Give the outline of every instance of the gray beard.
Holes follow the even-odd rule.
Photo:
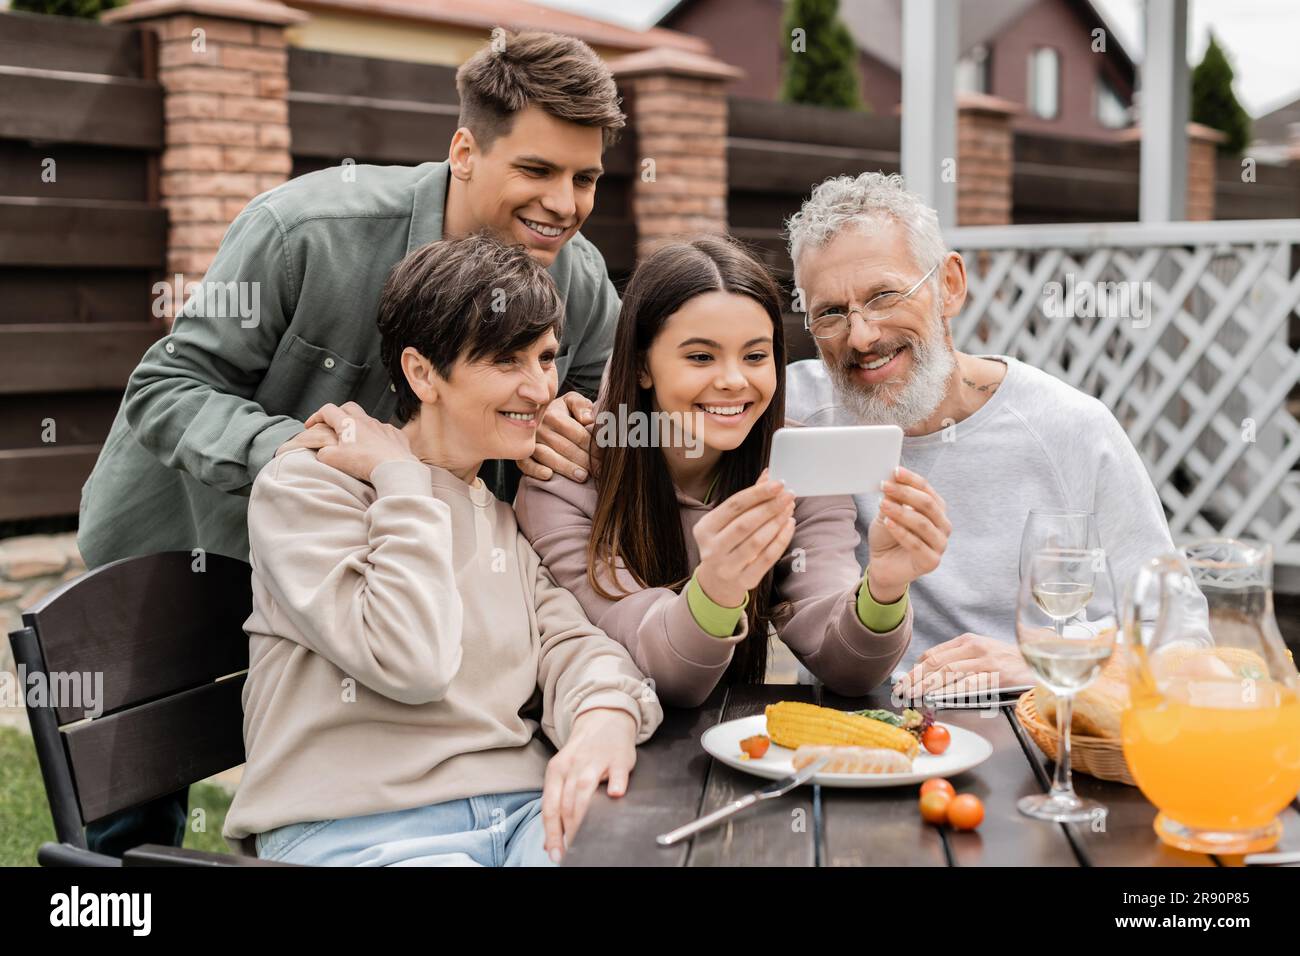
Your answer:
[[[932,324],[929,342],[910,342],[913,354],[913,368],[910,376],[893,399],[885,397],[885,390],[894,388],[893,382],[868,387],[854,380],[848,368],[841,362],[825,363],[839,402],[864,424],[871,425],[893,424],[905,430],[915,427],[933,415],[946,395],[955,365],[955,357],[945,338],[942,320],[936,316]]]

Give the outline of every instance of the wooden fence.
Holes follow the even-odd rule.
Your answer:
[[[1283,166],[1254,164],[1244,179],[1243,157],[1219,156],[1216,163],[1215,219],[1222,220],[1261,219],[1300,217],[1300,161]]]
[[[152,33],[80,20],[0,13],[0,304],[0,520],[77,513],[81,485],[91,468],[117,408],[123,386],[143,351],[164,329],[150,311],[151,289],[165,267],[166,215],[158,204],[158,158],[163,142],[162,91],[154,79],[156,59]]]
[[[167,216],[158,199],[158,170],[164,135],[162,90],[156,81],[156,41],[149,31],[62,18],[0,13],[0,515],[3,522],[77,514],[81,490],[116,413],[124,387],[141,354],[166,328],[152,310],[152,286],[164,278]],[[443,158],[457,119],[454,68],[291,50],[289,100],[295,176],[349,159],[359,163],[412,164]],[[582,232],[600,248],[615,281],[624,281],[635,263],[635,237],[630,188],[637,150],[630,128],[607,155],[595,209]]]
[[[788,274],[790,266],[779,238],[779,220],[793,213],[814,184],[830,176],[871,170],[898,171],[900,123],[895,117],[882,117],[782,103],[731,98],[728,134],[729,217],[733,235],[756,244],[777,273]],[[1012,224],[1136,221],[1138,217],[1140,152],[1138,142],[1111,143],[1016,131],[1013,135]],[[1241,158],[1221,156],[1216,163],[1215,219],[1234,220],[1300,216],[1300,164],[1253,166],[1253,180],[1243,181]]]
[[[784,286],[786,303],[792,303],[791,267],[784,235],[784,221],[796,212],[815,184],[836,175],[855,175],[867,170],[899,171],[899,119],[777,102],[730,98],[727,141],[728,182],[728,216],[730,233],[750,247],[773,271]],[[804,329],[802,315],[786,312],[785,333],[790,361],[814,357],[817,352],[810,336]]]
[[[1031,224],[1136,221],[1138,217],[1140,153],[1138,143],[1100,143],[1018,132],[1014,137],[1013,200],[1013,224]],[[1243,157],[1218,156],[1215,165],[1215,220],[1224,221],[1300,217],[1300,163],[1281,165],[1251,164],[1250,178],[1243,178]]]
[[[1137,144],[1113,144],[1016,132],[1013,139],[1012,220],[1015,224],[1132,221],[1138,218],[1139,151]]]
[[[871,170],[898,172],[900,124],[898,119],[791,104],[732,98],[729,102],[727,146],[729,229],[734,236],[758,250],[769,267],[784,278],[790,275],[791,268],[783,236],[784,220],[795,213],[814,185],[827,178]]]

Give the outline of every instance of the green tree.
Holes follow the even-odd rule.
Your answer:
[[[1191,116],[1192,120],[1223,132],[1229,138],[1219,148],[1226,152],[1238,155],[1248,144],[1251,137],[1251,118],[1235,97],[1232,87],[1234,72],[1223,50],[1211,32],[1208,46],[1202,60],[1193,70]]]
[[[845,109],[863,109],[860,80],[857,68],[858,50],[848,30],[838,16],[838,0],[790,0],[786,7],[782,28],[786,52],[780,96],[782,101]]]
[[[121,5],[126,0],[12,0],[11,9],[16,11],[91,19],[97,19],[102,12]]]

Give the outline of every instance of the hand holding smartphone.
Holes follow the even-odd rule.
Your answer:
[[[892,477],[900,462],[903,430],[895,425],[877,426],[785,427],[778,430],[773,437],[769,476],[784,482],[787,489],[800,497],[865,493],[879,490],[881,482]]]

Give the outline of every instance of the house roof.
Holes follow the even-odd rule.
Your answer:
[[[1300,97],[1297,98],[1253,120],[1252,134],[1256,142],[1271,143],[1287,143],[1290,138],[1290,125],[1300,123]]]
[[[902,72],[902,0],[839,0],[839,14],[860,49],[893,69]],[[997,32],[1020,15],[1038,0],[961,0],[958,45],[959,56],[995,36]],[[1107,52],[1113,54],[1131,82],[1136,75],[1133,61],[1092,0],[1062,0],[1076,8],[1090,25],[1102,27],[1107,33]],[[663,24],[690,6],[708,0],[676,0],[661,15],[658,22]]]
[[[542,30],[573,36],[593,46],[611,50],[635,51],[656,47],[665,47],[707,54],[711,49],[705,40],[681,32],[659,27],[637,30],[563,10],[546,7],[523,0],[476,0],[472,4],[460,0],[283,0],[288,6],[307,11],[316,10],[475,29],[489,30],[498,25],[517,30]]]

